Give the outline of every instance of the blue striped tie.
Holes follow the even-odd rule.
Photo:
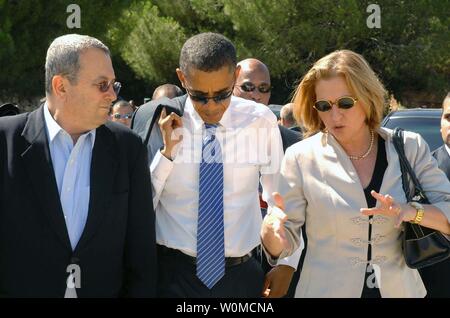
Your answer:
[[[198,217],[197,240],[197,277],[210,289],[221,279],[225,272],[224,239],[223,204],[223,169],[222,156],[220,144],[215,135],[216,125],[205,124],[206,132],[203,142],[202,149],[202,160],[200,165],[199,184],[199,206]]]

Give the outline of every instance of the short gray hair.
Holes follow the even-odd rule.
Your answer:
[[[280,117],[289,122],[290,123],[295,123],[295,119],[293,113],[293,105],[292,103],[288,103],[281,108],[280,113]]]
[[[86,49],[95,48],[102,50],[109,56],[110,52],[107,46],[97,39],[86,35],[72,34],[68,34],[56,38],[50,45],[47,51],[45,67],[45,86],[46,94],[52,94],[52,80],[55,75],[62,75],[68,78],[72,84],[76,84],[78,72],[80,68],[79,57]]]

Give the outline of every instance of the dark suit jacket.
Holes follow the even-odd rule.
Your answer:
[[[278,125],[280,132],[282,140],[283,145],[283,149],[285,152],[287,148],[293,144],[300,141],[301,140],[301,136],[299,133],[289,129],[281,125]]]
[[[156,253],[155,232],[150,179],[146,151],[139,137],[124,126],[109,122],[97,128],[91,163],[90,198],[87,222],[77,247],[72,251],[61,206],[50,155],[42,106],[36,111],[11,117],[0,118],[0,296],[13,297],[63,297],[66,289],[67,269],[68,264],[76,264],[80,267],[81,288],[76,290],[78,297],[154,296],[156,287]]]
[[[441,297],[450,298],[450,258],[444,261],[429,267],[424,268],[420,270],[421,276],[427,289],[427,297]],[[446,150],[444,145],[434,151],[432,154],[437,161],[439,167],[447,176],[450,181],[450,156]]]

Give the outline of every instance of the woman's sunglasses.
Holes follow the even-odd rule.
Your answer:
[[[252,83],[250,82],[245,82],[242,84],[237,86],[243,91],[248,92],[253,92],[256,88],[261,93],[269,93],[271,90],[271,86],[266,84],[262,84],[257,87]]]
[[[322,100],[316,101],[313,107],[317,110],[321,112],[326,112],[332,109],[333,104],[337,105],[338,108],[343,109],[349,109],[353,107],[357,101],[358,100],[354,98],[349,96],[344,96],[339,98],[333,102],[328,100]]]

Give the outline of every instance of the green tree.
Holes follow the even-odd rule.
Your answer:
[[[131,1],[125,0],[94,1],[82,0],[77,1],[63,0],[46,1],[32,0],[22,1],[8,0],[0,0],[0,69],[3,73],[0,77],[0,97],[7,98],[17,97],[22,100],[44,96],[44,68],[46,51],[52,40],[58,36],[68,33],[90,34],[104,41],[106,32],[113,21],[114,17],[120,15],[124,7],[128,7]],[[75,2],[81,7],[81,29],[69,29],[66,24],[67,17],[71,14],[66,12],[67,6]]]
[[[295,84],[317,59],[337,49],[350,49],[363,54],[390,90],[401,97],[402,93],[410,90],[427,91],[441,94],[448,88],[449,60],[449,18],[446,13],[450,8],[448,0],[438,2],[430,0],[404,1],[379,0],[378,4],[381,9],[381,29],[369,29],[365,22],[370,14],[366,10],[371,1],[348,0],[344,1],[328,0],[303,1],[285,0],[258,0],[248,1],[226,0],[175,0],[171,1],[148,0],[135,7],[137,22],[133,31],[126,31],[129,41],[121,53],[127,63],[143,78],[151,82],[159,83],[177,80],[173,77],[179,51],[184,39],[199,32],[211,31],[223,33],[233,41],[238,51],[238,58],[257,57],[269,66],[275,88],[272,96],[272,102],[284,103],[289,99]]]
[[[82,28],[79,32],[99,37],[112,48],[113,60],[117,78],[124,82],[123,91],[126,98],[150,96],[154,87],[167,82],[178,84],[175,72],[182,44],[189,37],[200,32],[211,31],[224,34],[236,45],[239,59],[255,57],[267,64],[271,72],[274,89],[272,96],[272,103],[284,103],[288,101],[296,83],[318,58],[337,49],[350,49],[362,54],[369,62],[391,92],[401,99],[403,95],[411,91],[428,92],[441,96],[449,89],[450,59],[449,46],[450,0],[422,0],[408,1],[376,0],[381,9],[381,28],[369,29],[366,24],[369,13],[365,11],[372,0],[323,0],[307,1],[285,0],[131,0],[89,1],[74,1],[82,7]],[[65,8],[70,1],[44,1],[31,0],[27,1],[0,0],[0,64],[3,74],[0,78],[0,94],[5,93],[28,97],[43,94],[43,63],[48,45],[53,38],[61,34],[71,32],[65,25],[67,14]]]
[[[128,65],[135,71],[138,76],[149,82],[172,82],[177,81],[176,76],[175,69],[178,63],[179,52],[186,38],[183,30],[177,22],[171,17],[163,17],[159,16],[159,9],[150,2],[135,3],[128,11],[124,12],[116,28],[111,29],[110,34],[115,50],[119,52]],[[125,23],[127,26],[122,28]]]

